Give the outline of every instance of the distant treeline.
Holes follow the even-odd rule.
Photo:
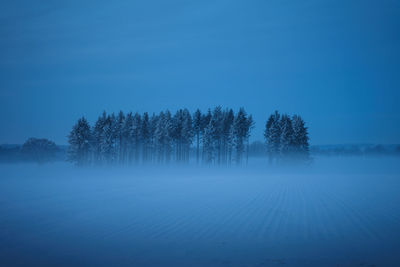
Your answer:
[[[369,144],[353,144],[348,145],[327,145],[313,146],[309,149],[313,155],[334,156],[380,156],[384,155],[389,156],[400,156],[400,145],[392,144],[393,145]]]
[[[79,165],[128,164],[149,163],[189,162],[191,156],[196,162],[211,163],[222,165],[230,164],[234,162],[239,164],[248,159],[249,139],[254,124],[252,118],[242,107],[236,113],[231,109],[223,109],[218,105],[211,112],[210,108],[205,114],[198,109],[192,114],[186,109],[180,109],[173,115],[167,110],[150,116],[146,111],[142,114],[130,112],[126,114],[122,111],[117,115],[103,112],[92,127],[84,117],[79,119],[73,127],[68,137],[69,146],[67,159]],[[190,153],[193,144],[195,148],[195,154]]]
[[[0,146],[0,162],[29,162],[42,163],[65,160],[65,149],[56,145],[55,143],[47,139],[43,138],[30,138],[22,145],[4,145]]]

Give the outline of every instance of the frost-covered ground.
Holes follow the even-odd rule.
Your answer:
[[[367,159],[341,158],[316,158],[312,167],[285,169],[270,168],[258,159],[246,168],[205,168],[145,167],[134,169],[77,169],[67,165],[0,165],[0,266],[282,266],[400,266],[400,158]]]

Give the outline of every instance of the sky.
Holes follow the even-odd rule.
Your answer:
[[[0,143],[20,144],[30,137],[48,138],[59,144],[66,144],[69,131],[79,117],[85,116],[92,124],[103,110],[109,111],[158,112],[167,108],[172,111],[185,107],[192,111],[198,108],[205,111],[217,105],[237,109],[242,106],[254,117],[256,125],[252,136],[252,140],[262,140],[265,121],[275,109],[283,113],[300,114],[308,125],[312,145],[329,144],[370,143],[392,144],[400,141],[400,0],[291,0],[254,0],[154,1],[33,1],[1,1],[0,13]]]

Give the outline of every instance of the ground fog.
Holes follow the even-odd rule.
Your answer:
[[[190,166],[144,166],[133,168],[76,168],[65,163],[45,165],[22,164],[0,165],[0,266],[280,266],[400,266],[400,158],[318,157],[308,166],[270,166],[263,159],[252,159],[247,167],[225,167],[221,168]]]

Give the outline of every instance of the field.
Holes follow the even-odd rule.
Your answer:
[[[125,168],[77,169],[67,164],[35,165],[0,165],[0,266],[283,266],[400,266],[400,158],[314,158],[314,163],[307,167],[272,167],[260,159],[252,159],[248,167],[212,168],[203,167],[151,166]]]

